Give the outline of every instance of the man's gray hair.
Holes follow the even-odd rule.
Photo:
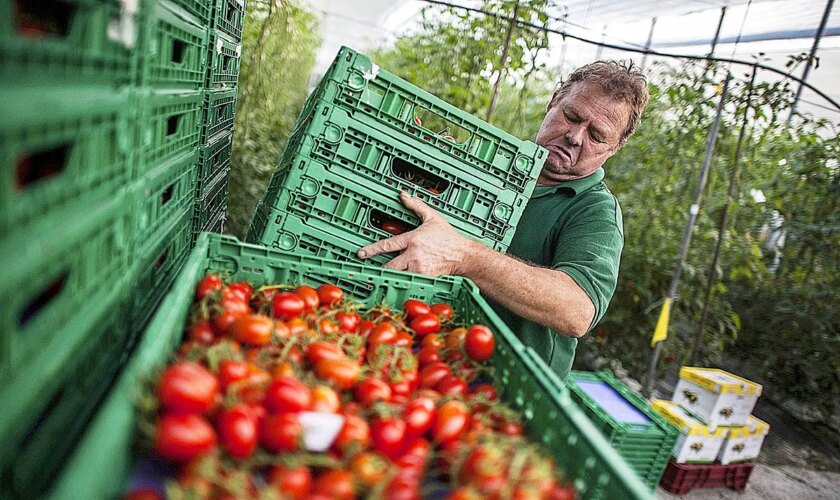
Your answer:
[[[630,107],[630,117],[627,125],[619,141],[619,146],[623,146],[627,140],[635,131],[641,119],[641,115],[649,100],[649,95],[646,77],[632,61],[611,61],[601,60],[583,66],[577,69],[565,80],[561,80],[557,93],[558,100],[567,93],[572,85],[580,82],[597,84],[608,95],[617,100],[627,103]]]

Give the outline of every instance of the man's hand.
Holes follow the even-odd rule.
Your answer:
[[[401,197],[402,203],[417,214],[422,224],[414,230],[363,247],[358,253],[359,258],[368,258],[378,254],[401,251],[400,255],[388,262],[383,267],[396,270],[402,270],[432,276],[462,274],[470,255],[471,249],[476,242],[460,234],[436,211],[420,200],[402,192]]]

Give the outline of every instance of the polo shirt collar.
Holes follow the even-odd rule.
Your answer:
[[[561,189],[570,189],[575,195],[587,190],[603,180],[605,176],[605,172],[603,167],[601,167],[592,174],[583,178],[559,183],[555,185],[547,186],[537,186],[541,192],[539,194],[535,193],[533,197],[540,197],[548,194],[555,193]],[[549,186],[552,189],[544,189]]]

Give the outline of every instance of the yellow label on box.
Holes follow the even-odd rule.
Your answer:
[[[761,385],[748,380],[720,369],[716,369],[689,367],[682,367],[679,374],[680,378],[684,379],[715,393],[722,394],[722,393],[729,394],[749,396],[760,396],[762,389]]]
[[[653,400],[650,405],[654,410],[665,418],[670,423],[679,429],[683,434],[697,436],[716,437],[723,438],[727,430],[720,427],[713,431],[707,426],[701,422],[693,418],[675,403],[671,401],[661,400]]]

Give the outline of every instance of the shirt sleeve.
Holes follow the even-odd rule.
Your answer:
[[[595,308],[595,314],[589,329],[595,326],[605,313],[616,288],[621,253],[623,246],[623,220],[618,202],[609,191],[586,194],[598,195],[596,199],[581,204],[581,208],[560,228],[554,248],[552,267],[569,275],[589,296]]]

